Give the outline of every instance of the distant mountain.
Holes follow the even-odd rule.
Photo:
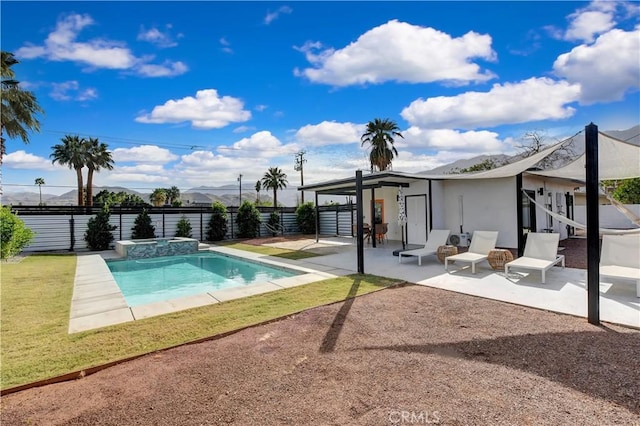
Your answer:
[[[419,172],[425,174],[447,174],[454,170],[459,169],[463,169],[480,163],[486,160],[493,160],[497,164],[502,164],[506,161],[512,157],[502,154],[498,155],[481,155],[467,159],[458,160],[452,163],[442,166],[435,168],[431,170]]]

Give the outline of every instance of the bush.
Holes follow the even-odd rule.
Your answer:
[[[87,229],[85,233],[84,238],[90,250],[107,250],[111,242],[113,242],[114,238],[112,232],[118,227],[109,223],[110,213],[108,205],[104,205],[102,209],[97,213],[95,217],[90,218],[87,224]]]
[[[142,239],[155,238],[155,228],[152,224],[151,219],[145,208],[136,218],[134,223],[133,232],[131,238],[134,239]]]
[[[315,208],[312,202],[306,202],[306,203],[299,205],[296,210],[296,221],[300,230],[304,234],[314,234],[316,231],[316,215]]]
[[[192,238],[192,227],[188,218],[187,218],[183,215],[177,224],[177,230],[175,236],[176,237]]]
[[[244,201],[238,210],[236,222],[238,226],[238,236],[242,238],[254,238],[258,236],[259,232],[259,228],[261,223],[260,214],[254,204],[248,201]]]
[[[612,195],[617,200],[622,203],[627,204],[640,204],[640,178],[625,179],[617,188]]]
[[[5,259],[13,256],[21,252],[24,247],[28,245],[33,238],[34,232],[26,226],[22,220],[18,218],[17,214],[12,213],[10,208],[3,206],[0,212],[0,258]]]
[[[209,221],[206,231],[206,235],[207,241],[220,241],[225,238],[227,231],[227,210],[225,205],[218,201],[212,202],[212,215]]]
[[[272,212],[268,220],[268,224],[270,228],[275,230],[279,229],[280,223],[280,217],[278,213],[276,212]],[[277,235],[277,232],[272,232],[272,235],[275,236]]]

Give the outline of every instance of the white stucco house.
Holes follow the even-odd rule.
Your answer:
[[[477,230],[488,230],[499,231],[497,247],[523,249],[525,232],[552,232],[560,234],[560,239],[566,239],[575,232],[573,228],[555,219],[530,202],[526,194],[550,210],[570,219],[574,219],[574,190],[584,185],[584,155],[564,167],[554,170],[537,170],[532,167],[559,148],[557,144],[531,156],[505,166],[486,171],[465,174],[433,175],[426,173],[415,174],[392,171],[362,173],[362,200],[364,223],[388,222],[387,238],[395,240],[403,240],[410,244],[424,244],[429,229],[448,229],[454,234],[472,233]],[[640,176],[640,147],[600,134],[600,179],[620,179]],[[355,196],[357,181],[355,177],[328,181],[303,186],[297,189],[315,192],[317,206],[319,195],[346,195]],[[400,187],[405,201],[407,220],[403,237],[398,220],[398,196]]]

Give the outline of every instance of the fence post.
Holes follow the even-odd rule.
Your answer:
[[[165,232],[165,208],[163,205],[162,210],[162,235],[164,239],[166,237]]]
[[[203,241],[203,207],[200,207],[200,241]]]
[[[74,251],[75,240],[74,225],[75,220],[74,222],[73,212],[72,211],[71,216],[71,217],[69,221],[70,227],[70,246],[69,251]]]

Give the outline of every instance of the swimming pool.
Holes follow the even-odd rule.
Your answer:
[[[133,260],[120,260],[108,261],[107,264],[127,303],[131,307],[229,288],[243,286],[297,275],[301,272],[286,270],[213,253],[197,253],[189,255],[173,256]]]

